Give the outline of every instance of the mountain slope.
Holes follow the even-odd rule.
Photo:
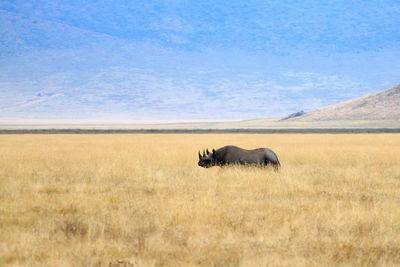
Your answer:
[[[301,121],[346,120],[396,120],[400,119],[400,84],[396,86],[386,90],[374,93],[330,106],[315,110],[298,117],[291,118],[290,121]]]

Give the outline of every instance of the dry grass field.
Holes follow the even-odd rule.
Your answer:
[[[196,134],[145,135],[134,134],[130,135],[0,135],[0,266],[267,266],[389,266],[400,265],[400,135],[380,134],[333,135],[301,134],[288,135]],[[245,148],[268,147],[276,151],[282,165],[280,173],[269,168],[236,167],[203,169],[197,166],[198,149],[218,147],[232,143]]]

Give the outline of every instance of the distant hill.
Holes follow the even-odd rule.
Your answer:
[[[281,119],[280,120],[280,121],[287,120],[292,118],[299,117],[305,114],[305,113],[303,110],[295,113],[293,113],[291,114],[286,117],[285,117]]]
[[[370,94],[344,102],[333,105],[302,114],[298,116],[287,117],[287,121],[319,121],[342,120],[400,120],[400,84],[396,86],[386,90]]]

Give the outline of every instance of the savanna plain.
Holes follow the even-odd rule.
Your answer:
[[[400,264],[400,135],[392,134],[179,134],[61,135],[0,135],[0,266],[265,266],[392,266]],[[197,166],[198,150],[217,148],[231,143],[246,148],[268,147],[275,151],[282,165],[277,173],[271,168],[231,167],[203,169]]]

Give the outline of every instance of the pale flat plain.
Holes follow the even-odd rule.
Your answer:
[[[102,130],[135,130],[144,129],[171,130],[216,129],[303,129],[314,129],[318,128],[323,129],[358,129],[362,128],[367,129],[396,129],[400,128],[400,120],[328,120],[324,121],[280,120],[283,118],[266,118],[262,119],[255,119],[239,121],[220,121],[198,122],[181,122],[159,123],[145,123],[131,122],[102,124],[96,122],[81,124],[74,122],[67,123],[65,122],[52,122],[32,123],[28,124],[23,122],[19,123],[14,122],[6,123],[0,123],[0,130],[26,130],[49,129],[63,129]]]
[[[209,266],[391,266],[400,264],[400,134],[355,134],[351,135],[311,134],[247,134],[187,134],[131,135],[0,135],[0,265],[9,266]],[[203,169],[197,166],[198,149],[220,147],[231,143],[246,148],[268,147],[276,152],[282,165],[280,172],[274,172],[272,168],[233,167]]]

